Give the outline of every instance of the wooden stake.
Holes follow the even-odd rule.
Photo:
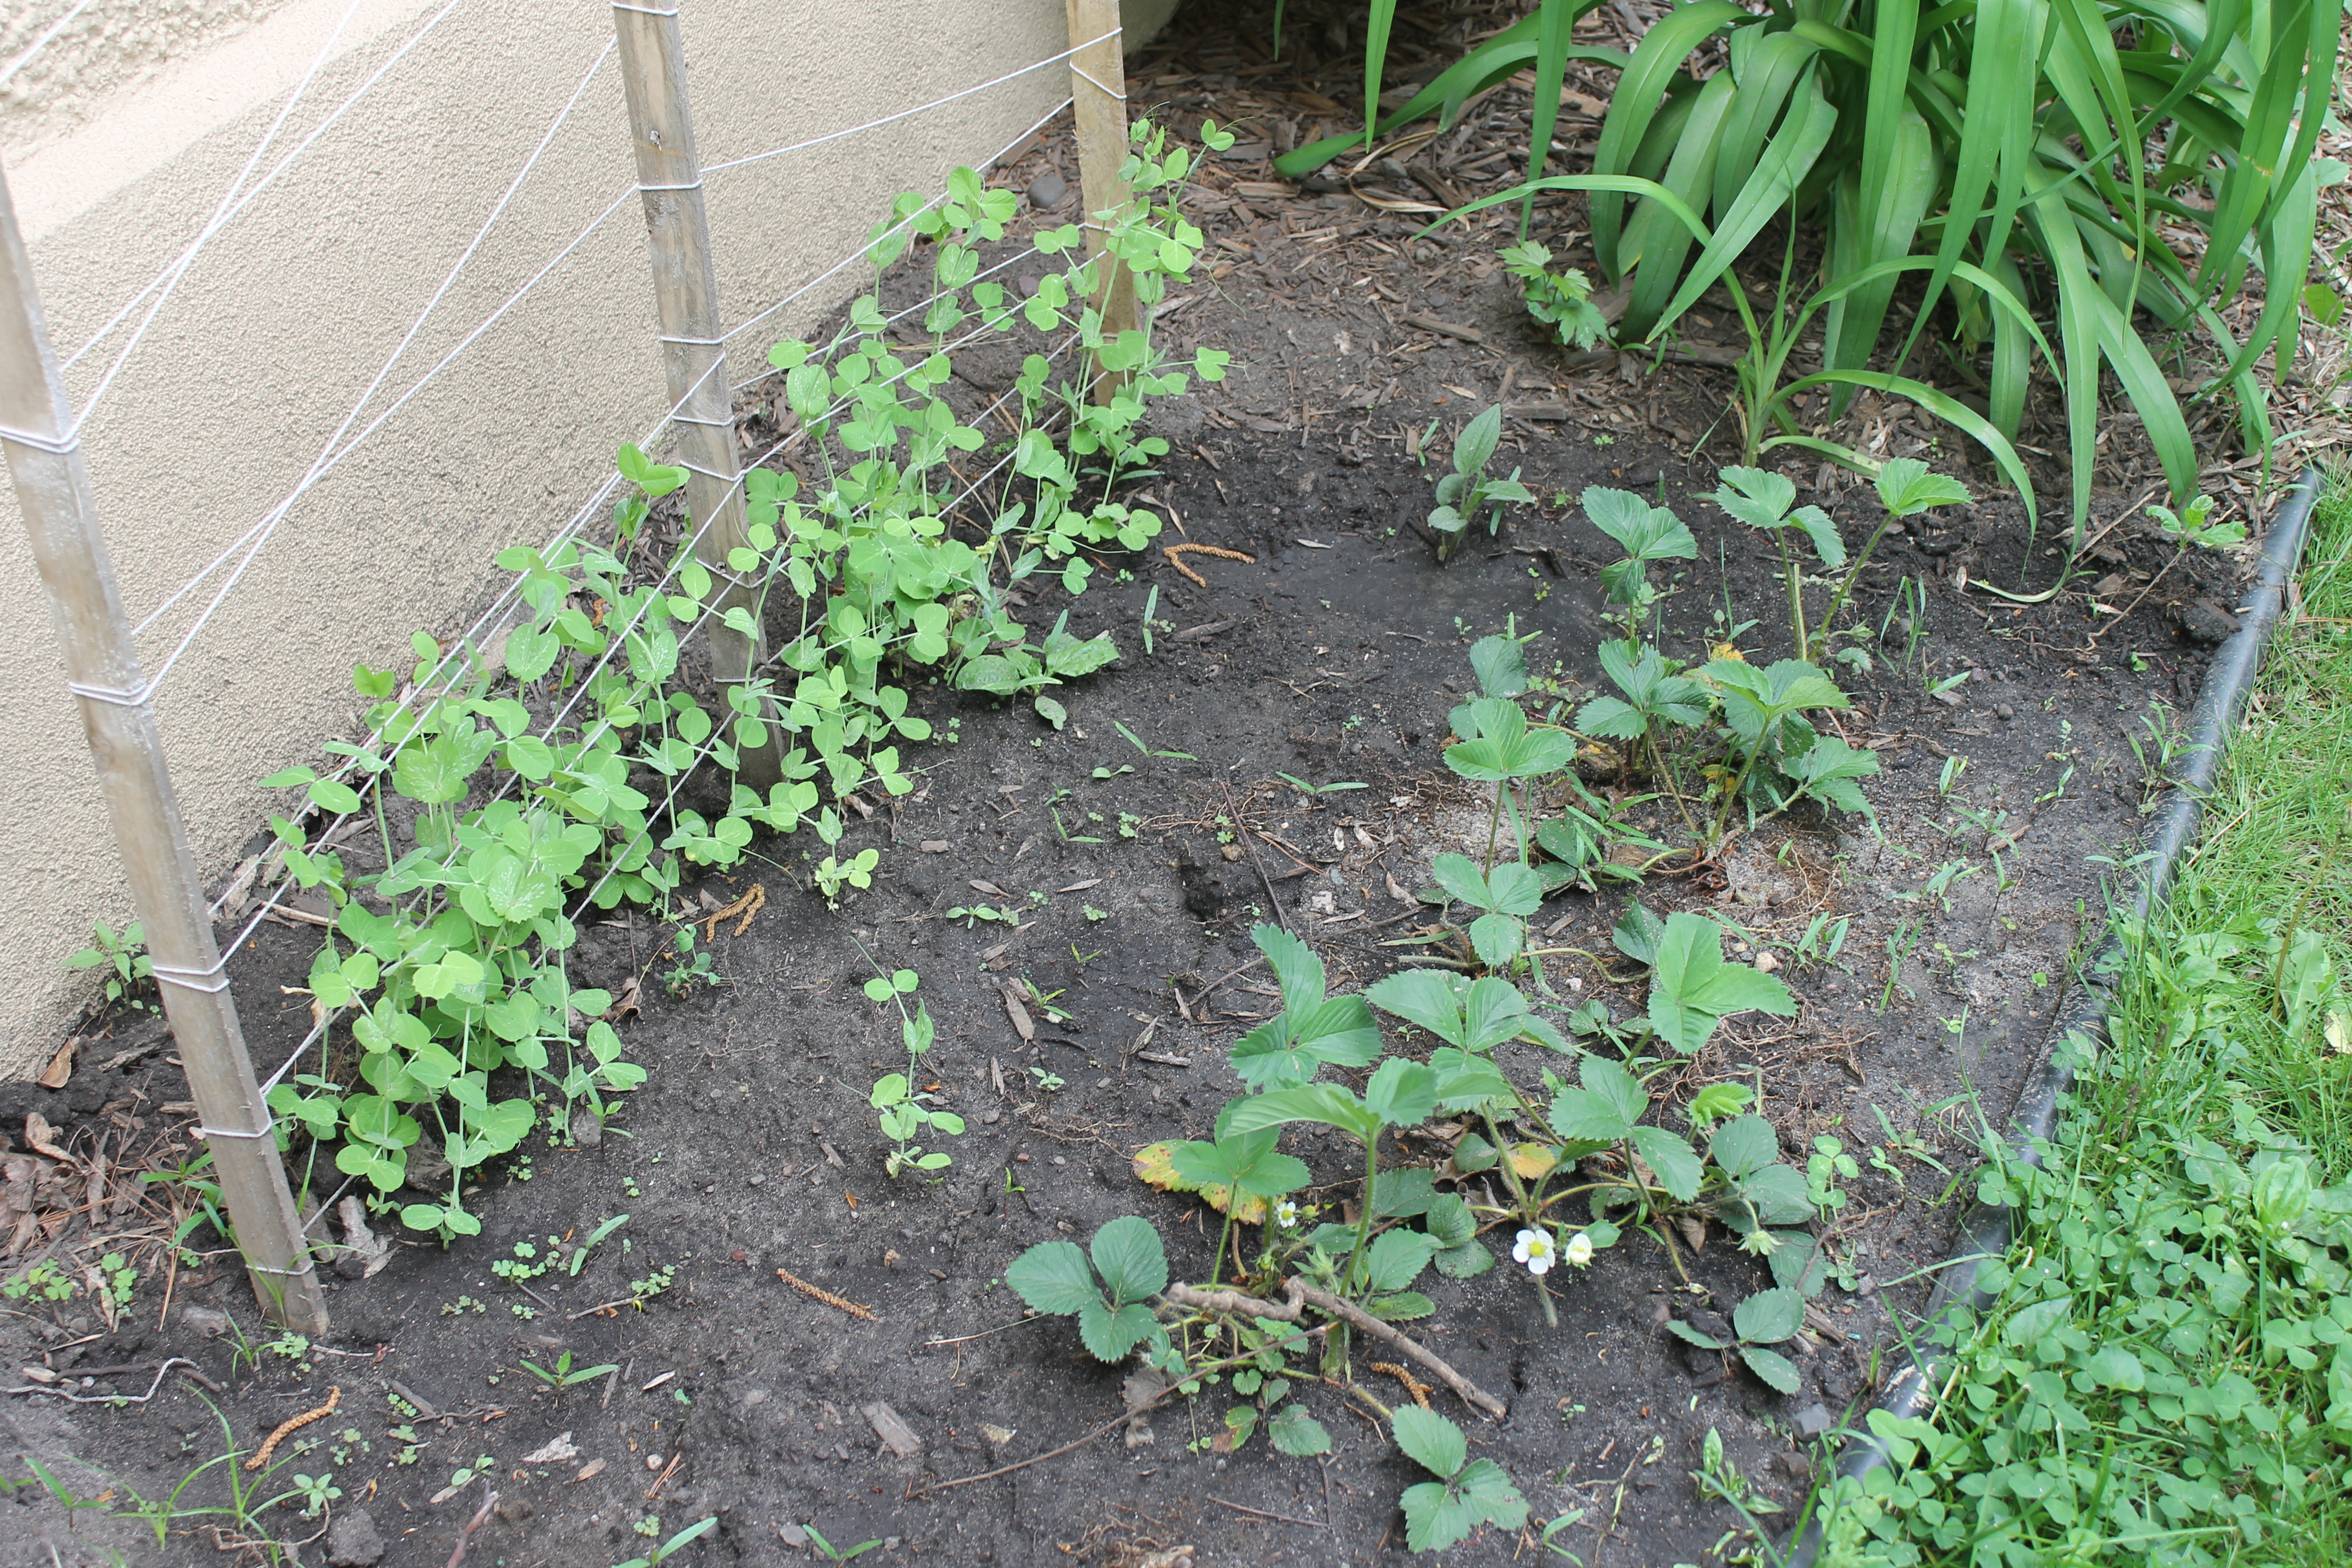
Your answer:
[[[717,613],[707,624],[714,676],[724,686],[751,679],[768,657],[763,631],[742,633],[721,624],[719,617],[735,607],[758,616],[758,593],[728,568],[729,552],[748,545],[746,507],[740,484],[737,443],[701,179],[688,98],[685,64],[677,13],[615,4],[614,16],[650,244],[667,392],[677,412],[678,461],[690,471],[684,493],[690,520],[699,527],[694,552],[721,586]],[[767,746],[741,752],[740,777],[763,794],[781,778],[781,731],[771,718]]]
[[[0,174],[0,447],[4,447],[138,916],[222,1191],[257,1300],[272,1320],[313,1336],[326,1331],[327,1312],[245,1044],[162,749],[151,700],[125,617],[89,477],[4,174]]]
[[[1129,148],[1119,0],[1066,0],[1069,45],[1089,44],[1071,58],[1072,86],[1087,256],[1093,260],[1104,252],[1105,217],[1124,212],[1133,195],[1118,174]],[[1106,340],[1142,326],[1131,272],[1111,261],[1095,299]],[[1092,385],[1095,401],[1104,404],[1127,381],[1123,374],[1097,374]]]

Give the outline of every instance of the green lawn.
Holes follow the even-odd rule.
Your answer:
[[[2318,506],[2303,561],[2301,617],[2291,598],[2196,851],[2166,912],[2126,940],[2109,1050],[2085,1068],[2042,1170],[2003,1162],[1992,1139],[1979,1193],[2016,1206],[2016,1237],[1984,1282],[2000,1300],[1959,1332],[1941,1404],[1929,1420],[1873,1422],[1898,1461],[1857,1494],[1849,1483],[1830,1516],[1822,1563],[2043,1564],[2141,1563],[2344,1564],[2352,1555],[2352,476],[2336,475]]]

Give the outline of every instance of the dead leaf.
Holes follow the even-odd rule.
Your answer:
[[[1121,1384],[1121,1394],[1126,1411],[1130,1415],[1140,1415],[1152,1407],[1169,1390],[1171,1384],[1166,1373],[1157,1368],[1145,1368],[1129,1374]]]
[[[992,1057],[990,1060],[990,1075],[994,1092],[1001,1098],[1005,1096],[1005,1087],[1000,1063],[997,1058]]]
[[[390,1242],[374,1235],[365,1223],[365,1212],[361,1199],[355,1195],[344,1197],[337,1206],[337,1214],[343,1226],[346,1247],[364,1260],[363,1279],[371,1279],[389,1264],[392,1254]]]
[[[1010,1442],[1016,1434],[1017,1429],[1004,1428],[984,1422],[981,1424],[981,1432],[992,1446],[1001,1447]]]
[[[593,1479],[603,1472],[606,1466],[606,1461],[602,1458],[597,1458],[583,1466],[575,1477],[572,1483],[576,1485]]]
[[[907,1458],[920,1452],[923,1446],[920,1438],[888,1404],[877,1401],[862,1406],[862,1411],[885,1446],[899,1458]]]
[[[1552,1170],[1557,1161],[1557,1150],[1548,1145],[1528,1142],[1511,1147],[1510,1155],[1514,1170],[1523,1181],[1539,1180]]]
[[[983,879],[972,879],[967,884],[974,889],[994,898],[1008,899],[1013,897],[992,882]]]
[[[1147,1145],[1137,1152],[1130,1163],[1135,1174],[1147,1184],[1163,1192],[1195,1194],[1220,1214],[1229,1211],[1233,1195],[1230,1187],[1216,1184],[1196,1185],[1177,1174],[1172,1164],[1172,1145],[1162,1142]],[[1234,1217],[1244,1224],[1265,1225],[1269,1217],[1268,1200],[1246,1194]]]
[[[848,1207],[854,1212],[858,1207],[858,1200],[854,1193],[845,1190],[845,1200]]]
[[[567,1429],[538,1449],[523,1457],[520,1462],[526,1465],[565,1463],[578,1458],[579,1450],[572,1439],[573,1435]]]
[[[1411,904],[1416,901],[1412,893],[1401,885],[1393,874],[1385,873],[1385,890],[1392,900]]]
[[[617,1024],[625,1015],[641,1013],[639,980],[633,974],[625,978],[616,993],[614,1001],[602,1016],[604,1022]]]
[[[78,1036],[67,1039],[58,1049],[44,1070],[37,1078],[36,1082],[44,1089],[54,1090],[65,1087],[71,1075],[76,1052],[80,1041]]]
[[[1103,878],[1089,878],[1057,889],[1060,894],[1072,894],[1090,889],[1101,884]]]
[[[1035,1036],[1034,1024],[1030,1015],[1020,1000],[1014,988],[1009,985],[1002,991],[1002,998],[1010,1019],[1018,1035],[1026,1042],[1034,1042]]]
[[[1706,1241],[1706,1225],[1703,1217],[1686,1215],[1676,1217],[1676,1226],[1685,1244],[1694,1255],[1702,1251]]]
[[[57,1160],[71,1163],[71,1157],[57,1142],[56,1130],[37,1112],[29,1112],[26,1118],[25,1141],[28,1148]]]

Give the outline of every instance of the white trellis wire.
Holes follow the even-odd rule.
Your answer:
[[[742,324],[730,331],[727,336],[730,338],[760,321],[767,319],[794,300],[805,295],[817,284],[834,276],[861,259],[869,257],[875,245],[882,239],[904,231],[925,211],[937,205],[944,196],[936,198],[879,235],[874,237],[803,285]],[[604,651],[588,673],[575,687],[574,691],[542,731],[541,739],[551,736],[570,715],[590,680],[625,644],[625,638],[637,622],[632,621],[629,626],[622,628],[612,636]],[[597,489],[581,508],[574,511],[544,549],[550,552],[575,535],[620,482],[620,477],[616,472],[608,474]],[[295,1067],[311,1045],[321,1042],[343,1010],[336,1009],[319,1019],[301,1041],[262,1085],[265,1093],[282,1080]],[[511,584],[499,595],[492,605],[478,616],[466,635],[468,638],[478,638],[484,634],[485,628],[493,627],[512,607],[518,596],[518,585]],[[258,928],[276,908],[287,892],[287,883],[281,882],[247,922],[229,944],[233,949],[241,946]],[[1066,97],[1003,147],[988,163],[992,165],[1031,139],[1048,123],[1070,105]],[[990,479],[1002,472],[1011,460],[1009,456],[999,461],[940,509],[942,515],[951,512],[977,493]],[[682,542],[677,563],[672,565],[654,585],[657,589],[667,586],[690,555],[691,547],[709,527],[715,519],[715,512],[712,519],[707,519],[696,528],[692,535]],[[660,433],[686,405],[687,398],[681,397],[656,421],[655,425],[639,445],[651,447],[658,438]],[[886,321],[894,322],[925,310],[950,290],[935,291],[912,304],[894,311]],[[734,482],[740,485],[747,473],[797,440],[797,435],[775,442],[766,450],[752,458]],[[1027,252],[1020,252],[987,269],[981,277],[992,276],[1019,263],[1027,258]],[[405,711],[410,704],[426,694],[425,689],[416,688],[403,695],[395,710]],[[326,826],[325,837],[331,837],[349,821],[353,813],[345,813],[338,816]],[[1012,395],[1008,393],[993,400],[977,417],[983,419],[1002,407]],[[272,511],[281,518],[284,510],[309,485],[299,487]],[[685,635],[689,637],[709,618],[710,611],[707,609],[688,627]],[[946,346],[950,351],[974,341],[981,333],[977,330]],[[753,384],[775,373],[772,371],[763,371],[730,390]],[[357,767],[357,763],[354,759],[327,776],[341,778]],[[1074,334],[1050,351],[1049,357],[1058,356],[1076,341]],[[850,400],[845,399],[835,403],[821,418],[830,416],[845,409]],[[951,102],[967,96],[974,89],[966,89],[925,107],[937,107],[939,103]],[[379,427],[383,421],[382,417],[352,441],[353,447]],[[592,900],[601,889],[612,873],[608,870],[596,886],[589,890],[585,897]],[[236,547],[233,547],[201,574],[200,577],[217,568]],[[992,86],[1016,78],[1026,72],[1013,72],[982,86]],[[167,604],[149,617],[148,622],[142,624],[142,629],[169,607]],[[515,787],[511,780],[502,787],[499,798],[502,798]],[[664,804],[668,805],[674,798],[677,784],[674,782]],[[422,388],[422,381],[403,396],[402,402]],[[698,762],[709,753],[707,743],[696,758]],[[394,746],[392,754],[395,755],[406,742],[405,739]],[[491,321],[486,321],[467,341],[488,328]],[[175,660],[180,651],[184,651],[189,638],[184,638],[181,648],[173,656]],[[437,365],[424,380],[428,380],[444,366]],[[194,584],[193,581],[173,598],[184,595]],[[1054,58],[1054,61],[1069,58],[1069,51]],[[600,223],[611,214],[609,209],[596,220]],[[575,246],[586,237],[584,232],[572,243]],[[349,447],[336,456],[336,461],[348,453]],[[625,201],[627,195],[635,194],[634,189],[625,194],[620,200]],[[492,317],[492,321],[508,307],[503,306]],[[609,721],[600,721],[600,726],[609,727]],[[216,608],[220,596],[216,595],[213,608]],[[274,529],[275,520],[265,519]],[[890,121],[905,117],[901,115],[890,117]],[[548,268],[542,268],[540,276],[543,277]],[[386,409],[386,417],[394,410]],[[495,629],[488,635],[496,636]],[[1042,64],[1055,63],[1051,59]],[[885,121],[873,123],[888,123]],[[566,247],[566,254],[572,247]],[[640,619],[644,612],[639,610]]]

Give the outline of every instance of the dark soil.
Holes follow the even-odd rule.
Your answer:
[[[6,1353],[63,1372],[121,1366],[84,1392],[143,1392],[163,1355],[191,1357],[245,1446],[341,1387],[340,1411],[289,1441],[292,1470],[328,1470],[403,1564],[444,1563],[483,1489],[449,1484],[484,1455],[500,1505],[471,1546],[471,1563],[608,1564],[708,1514],[720,1521],[690,1561],[802,1562],[801,1530],[945,1563],[1139,1563],[1186,1544],[1197,1564],[1405,1561],[1397,1497],[1419,1475],[1332,1387],[1301,1385],[1338,1447],[1323,1462],[1192,1449],[1223,1416],[1213,1396],[992,1480],[937,1488],[1055,1450],[1116,1422],[1121,1374],[1086,1357],[1067,1320],[1029,1321],[999,1279],[1022,1248],[1136,1212],[1160,1230],[1178,1278],[1203,1278],[1217,1216],[1139,1183],[1129,1158],[1150,1141],[1200,1134],[1237,1087],[1224,1048],[1276,1005],[1246,931],[1277,917],[1322,952],[1338,990],[1378,980],[1426,913],[1389,892],[1425,885],[1432,854],[1484,841],[1488,800],[1443,767],[1446,711],[1470,684],[1466,642],[1513,617],[1566,699],[1596,680],[1596,574],[1611,547],[1560,496],[1598,482],[1664,494],[1701,542],[1666,613],[1673,651],[1696,658],[1733,623],[1750,658],[1787,654],[1772,549],[1701,500],[1727,447],[1692,448],[1723,406],[1722,372],[1566,373],[1520,319],[1486,241],[1411,242],[1417,218],[1235,194],[1264,164],[1217,169],[1203,224],[1234,258],[1166,330],[1237,351],[1230,386],[1171,412],[1179,449],[1146,488],[1191,538],[1256,559],[1190,558],[1209,585],[1188,584],[1156,552],[1027,612],[1118,637],[1122,663],[1062,695],[1070,727],[935,689],[923,710],[961,739],[921,752],[919,792],[852,826],[843,851],[884,847],[877,886],[828,910],[790,842],[699,889],[710,909],[761,882],[766,909],[715,938],[718,984],[664,995],[658,931],[641,916],[585,928],[574,981],[644,991],[624,1036],[652,1077],[591,1148],[536,1149],[468,1195],[484,1234],[446,1250],[407,1242],[381,1274],[332,1283],[335,1334],[295,1357],[262,1349],[240,1270],[214,1266],[149,1283],[111,1333],[84,1299],[0,1318]],[[1785,968],[1803,1016],[1736,1018],[1674,1084],[1678,1098],[1724,1079],[1755,1085],[1793,1161],[1827,1135],[1864,1165],[1834,1232],[1847,1282],[1828,1289],[1790,1398],[1665,1334],[1668,1315],[1728,1308],[1765,1277],[1717,1230],[1691,1265],[1696,1289],[1638,1232],[1581,1272],[1554,1273],[1557,1330],[1508,1260],[1470,1283],[1424,1277],[1438,1310],[1414,1335],[1511,1407],[1499,1424],[1434,1395],[1548,1519],[1587,1510],[1559,1539],[1590,1564],[1696,1563],[1741,1521],[1689,1479],[1710,1426],[1764,1500],[1801,1500],[1823,1429],[1867,1402],[1965,1196],[1977,1128],[2003,1121],[2146,798],[2145,766],[2233,602],[2227,563],[2182,562],[2129,618],[2091,615],[2081,594],[2020,607],[1955,586],[1955,569],[2006,585],[2047,580],[2049,539],[1969,469],[1984,500],[1889,540],[1855,606],[1880,637],[1841,725],[1885,765],[1868,787],[1884,837],[1862,823],[1776,822],[1705,871],[1643,887],[1654,909],[1709,909],[1756,942],[1793,943],[1817,915],[1852,917],[1838,959]],[[34,1454],[85,1497],[111,1483],[152,1499],[222,1448],[211,1414],[174,1378],[148,1405],[117,1412],[19,1394],[4,1403],[10,1480]],[[1504,458],[1546,501],[1441,570],[1419,530],[1435,472],[1414,456],[1423,427],[1534,395]],[[860,994],[867,956],[921,973],[940,1092],[970,1122],[941,1180],[886,1177],[867,1086],[903,1065],[896,1012]],[[115,1042],[93,1039],[66,1089],[0,1089],[10,1134],[36,1110],[83,1151],[186,1131],[167,1051],[107,1072]],[[0,1563],[214,1561],[214,1542],[65,1511],[29,1484],[0,1509]],[[273,1067],[306,1030],[310,928],[273,926],[231,963],[256,1061]],[[582,1267],[509,1286],[490,1263],[631,1216]],[[1621,901],[1566,893],[1538,917],[1557,941],[1602,951]],[[1877,521],[1875,499],[1807,466],[1799,479],[1859,540]],[[2171,555],[2134,520],[2107,536],[2111,569],[2154,581]],[[1641,995],[1580,959],[1549,971],[1560,992],[1634,1011]],[[564,1352],[619,1372],[558,1394],[520,1367]],[[1197,60],[1154,81],[1182,120],[1223,91]],[[1856,412],[1890,455],[1928,439],[1895,405]],[[1349,1152],[1297,1131],[1285,1142],[1341,1196]],[[1533,1561],[1528,1542],[1491,1531],[1444,1562]],[[1052,1001],[1024,1042],[1003,995],[1016,979]],[[978,900],[1023,911],[1018,931],[944,918]],[[597,1310],[667,1265],[675,1280],[644,1307]],[[892,1453],[867,1411],[886,1404],[921,1446]],[[872,1311],[870,1321],[790,1288],[778,1268]],[[1307,799],[1276,775],[1369,786]],[[1502,1065],[1531,1082],[1549,1058],[1517,1046]],[[1448,321],[1481,342],[1400,325],[1407,313]],[[263,1522],[281,1541],[318,1530],[280,1510]],[[1013,177],[1024,183],[1067,149],[1047,145]],[[219,1501],[217,1466],[183,1500]],[[1385,1160],[1442,1161],[1412,1141]],[[1139,625],[1159,586],[1152,653]],[[87,1245],[87,1218],[47,1244]],[[1357,1368],[1383,1402],[1405,1390]]]

